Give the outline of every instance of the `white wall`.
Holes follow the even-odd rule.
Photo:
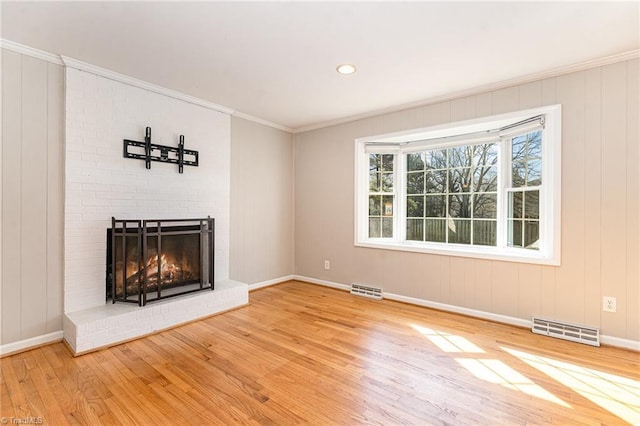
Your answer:
[[[598,327],[605,335],[636,341],[640,341],[639,214],[640,179],[639,174],[639,60],[632,60],[466,97],[299,134],[295,138],[295,274],[346,285],[355,282],[382,287],[386,292],[526,320],[535,315]],[[562,105],[562,266],[556,267],[354,247],[354,139],[362,137],[458,121],[558,103]],[[617,297],[616,314],[601,312],[602,295]],[[323,270],[324,259],[331,260],[331,270]]]
[[[230,278],[246,283],[253,284],[289,276],[293,273],[293,139],[290,133],[232,116],[231,147],[231,258]]]
[[[230,185],[230,119],[229,115],[82,71],[67,67],[66,72],[65,255],[65,313],[105,304],[105,277],[106,231],[113,216],[120,219],[146,219],[214,217],[216,221],[215,280],[221,280],[229,277]],[[179,174],[177,165],[152,162],[150,170],[145,169],[145,161],[123,158],[123,139],[144,141],[145,126],[152,127],[152,143],[177,147],[180,133],[185,136],[185,148],[199,151],[199,167],[184,166],[184,174]]]

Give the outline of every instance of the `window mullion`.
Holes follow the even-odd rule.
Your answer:
[[[396,184],[394,187],[394,191],[396,195],[397,205],[396,215],[394,223],[395,228],[394,233],[394,238],[399,242],[405,241],[406,237],[406,187],[407,183],[406,176],[406,164],[404,150],[400,150],[396,156],[396,163],[394,168],[396,175],[394,178]]]
[[[496,237],[497,247],[503,248],[507,247],[508,205],[508,192],[511,182],[511,154],[510,139],[505,138],[501,138],[498,143],[498,168],[498,198],[497,221],[497,233]]]

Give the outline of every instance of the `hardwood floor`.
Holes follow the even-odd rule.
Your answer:
[[[250,293],[250,306],[74,359],[62,342],[1,359],[1,415],[8,421],[29,418],[50,425],[79,424],[302,424],[488,424],[613,424],[640,423],[640,354],[611,347],[596,348],[535,335],[527,330],[389,301],[376,301],[354,296],[345,292],[298,282],[289,282]]]

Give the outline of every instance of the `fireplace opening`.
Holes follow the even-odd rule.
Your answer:
[[[112,227],[107,229],[106,284],[106,298],[116,302],[136,303],[142,307],[148,302],[206,289],[213,290],[214,219],[138,220],[119,220],[112,217]]]

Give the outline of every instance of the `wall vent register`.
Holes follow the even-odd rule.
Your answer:
[[[382,292],[382,288],[371,287],[353,283],[350,289],[350,293],[355,295],[367,297],[379,300],[383,298]]]
[[[580,343],[582,343],[594,346],[600,346],[599,329],[544,319],[543,318],[533,317],[532,320],[532,332],[536,334],[540,334]]]

